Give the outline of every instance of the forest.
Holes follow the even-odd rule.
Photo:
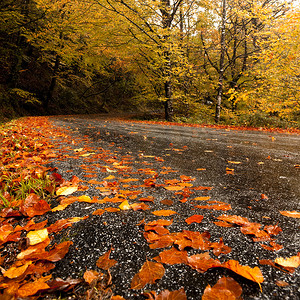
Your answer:
[[[1,0],[0,8],[0,121],[24,115],[80,114],[116,112],[122,111],[136,113],[143,118],[163,118],[168,121],[210,124],[214,123],[258,127],[300,127],[300,11],[296,1],[267,0],[73,0]]]

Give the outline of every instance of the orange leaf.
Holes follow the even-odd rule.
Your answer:
[[[104,254],[105,255],[100,256],[96,263],[96,265],[100,268],[104,270],[107,270],[115,265],[117,262],[116,260],[112,259],[109,258],[110,254],[112,250],[112,247],[111,249]]]
[[[187,252],[185,251],[180,251],[173,247],[171,249],[160,252],[159,256],[155,257],[154,259],[159,262],[166,264],[174,265],[175,264],[187,263]]]
[[[99,274],[97,271],[93,270],[89,270],[85,271],[85,272],[83,276],[84,280],[89,284],[91,284],[92,281],[98,278]]]
[[[202,273],[206,271],[211,268],[216,267],[220,267],[221,265],[222,264],[218,261],[220,260],[215,260],[211,258],[208,252],[203,253],[194,255],[193,255],[187,258],[188,262],[188,265],[195,269],[199,272]]]
[[[173,291],[166,290],[162,291],[158,296],[154,291],[149,293],[145,293],[144,295],[149,297],[148,300],[187,300],[187,298],[185,292],[183,288],[179,289],[181,290]]]
[[[202,219],[203,221],[203,216],[201,215],[194,215],[190,217],[185,220],[186,223],[190,225],[192,223],[201,223]]]
[[[196,200],[199,201],[197,200],[201,201],[205,201],[210,199],[210,196],[200,196],[202,197],[197,197],[192,200]]]
[[[184,186],[165,186],[164,188],[167,190],[172,191],[177,191],[182,190],[186,187]]]
[[[14,267],[14,266],[8,269],[3,275],[6,277],[11,279],[16,278],[24,274],[27,269],[32,263],[30,260],[29,262],[27,262],[23,265]]]
[[[133,203],[131,206],[131,207],[134,211],[141,210],[149,210],[150,208],[147,204],[143,203]]]
[[[96,215],[102,216],[101,215],[106,211],[104,209],[98,209],[91,214]]]
[[[202,300],[213,300],[211,299],[218,300],[230,300],[241,299],[240,297],[242,293],[242,289],[240,285],[233,279],[229,277],[221,277],[223,278],[219,279],[217,283],[212,287],[209,285],[205,288],[204,293],[202,297]]]
[[[20,297],[26,297],[34,295],[40,290],[47,289],[49,288],[49,285],[45,283],[50,280],[52,276],[50,275],[48,276],[39,278],[33,282],[27,283],[20,287],[17,294]]]
[[[257,267],[251,268],[248,266],[244,266],[240,265],[238,261],[233,260],[229,260],[221,265],[222,267],[227,268],[240,275],[246,278],[259,284],[260,282],[261,284],[264,280],[263,276],[260,269]]]
[[[300,218],[300,212],[294,211],[280,211],[281,214],[288,217],[296,218]]]
[[[172,224],[173,222],[173,218],[172,220],[158,219],[159,220],[155,220],[147,223],[146,225],[153,226],[159,225],[160,226],[168,226]]]
[[[205,205],[195,205],[195,208],[205,209],[222,210],[224,211],[231,210],[231,205],[226,203],[219,203],[221,204]]]
[[[169,216],[175,214],[176,214],[178,213],[172,210],[157,210],[159,211],[155,211],[151,213],[157,216]]]
[[[165,272],[165,270],[162,264],[149,261],[146,261],[142,267],[139,271],[133,278],[131,284],[131,289],[142,289],[146,284],[151,283],[149,284],[154,284],[156,280],[158,280],[162,278]]]

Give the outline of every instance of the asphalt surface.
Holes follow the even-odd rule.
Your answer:
[[[214,285],[220,277],[224,275],[233,277],[243,288],[243,299],[300,299],[300,267],[292,274],[284,272],[270,266],[258,264],[260,259],[268,259],[273,260],[277,257],[292,257],[300,251],[300,220],[283,216],[278,211],[300,211],[300,169],[294,166],[300,165],[300,135],[252,131],[243,131],[158,125],[111,120],[103,116],[64,116],[51,118],[53,125],[68,130],[67,144],[64,137],[56,143],[68,158],[50,163],[66,179],[70,179],[73,174],[87,181],[91,179],[100,181],[112,174],[118,178],[138,178],[141,185],[144,179],[152,177],[138,170],[149,168],[158,172],[157,183],[163,183],[165,179],[178,179],[182,175],[194,177],[193,185],[214,187],[209,192],[198,191],[190,197],[208,195],[213,200],[221,201],[231,204],[232,210],[226,212],[203,209],[192,210],[193,206],[179,201],[182,197],[161,187],[148,187],[142,189],[142,197],[153,196],[155,200],[151,205],[151,210],[135,212],[131,210],[94,216],[92,212],[104,206],[99,204],[74,203],[62,211],[47,217],[53,222],[58,219],[76,216],[90,216],[87,220],[75,224],[60,237],[72,240],[74,244],[65,258],[56,264],[55,275],[64,278],[70,277],[78,278],[88,269],[97,269],[95,265],[98,258],[113,246],[111,257],[119,262],[111,270],[114,293],[128,299],[146,299],[142,295],[145,290],[161,291],[165,289],[174,290],[184,287],[188,299],[200,299],[207,284]],[[172,232],[178,232],[184,229],[203,232],[208,231],[211,235],[211,240],[216,242],[223,236],[224,243],[232,248],[232,252],[219,257],[220,261],[237,260],[243,265],[258,266],[261,270],[265,279],[261,292],[258,285],[228,270],[219,268],[209,270],[202,274],[185,265],[165,265],[166,272],[163,278],[153,285],[148,285],[142,290],[130,290],[130,282],[146,260],[157,256],[163,249],[151,250],[143,235],[143,225],[137,225],[143,218],[146,222],[158,219],[150,212],[158,209],[171,209],[179,213],[165,219],[174,219],[173,224],[167,228]],[[246,217],[252,222],[257,222],[266,225],[279,225],[283,230],[276,238],[276,242],[285,247],[277,252],[263,249],[258,242],[253,242],[251,238],[241,233],[239,227],[227,228],[219,227],[214,224],[215,217],[226,214]],[[72,158],[75,149],[81,147],[88,149],[90,153],[102,154],[103,159],[96,162],[89,157]],[[125,161],[123,157],[131,168],[131,172],[103,172],[103,166],[114,168],[113,162]],[[200,224],[194,223],[188,226],[184,220],[195,213],[205,216]],[[100,192],[92,184],[84,194],[101,198]],[[86,169],[84,165],[98,177],[86,178]],[[174,200],[171,207],[159,202],[165,199]],[[162,174],[165,166],[179,172]],[[282,287],[275,284],[278,280],[286,282],[287,286]],[[226,174],[226,168],[234,169],[233,174]],[[190,249],[188,255],[202,252]],[[120,203],[106,205],[118,207]],[[262,194],[267,196],[262,199]]]

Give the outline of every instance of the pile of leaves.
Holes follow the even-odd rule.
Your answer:
[[[261,289],[264,278],[259,266],[250,267],[232,259],[222,261],[217,257],[230,253],[232,249],[221,239],[217,242],[211,242],[209,232],[186,230],[171,233],[168,227],[174,222],[170,217],[178,213],[171,209],[153,210],[154,196],[143,196],[143,190],[162,189],[181,198],[180,203],[187,203],[197,210],[208,210],[229,212],[232,208],[230,204],[210,199],[208,193],[213,187],[193,185],[194,178],[182,174],[162,183],[158,180],[161,174],[173,174],[177,171],[163,165],[160,172],[149,167],[138,169],[136,179],[129,176],[132,171],[130,157],[123,157],[121,162],[106,149],[76,148],[76,142],[69,137],[67,132],[53,128],[48,118],[26,118],[9,124],[1,129],[1,144],[0,195],[1,199],[0,224],[1,269],[0,286],[2,299],[36,299],[45,295],[60,292],[73,294],[74,298],[123,300],[122,296],[114,295],[110,270],[119,262],[110,257],[113,247],[98,258],[95,269],[86,270],[81,278],[54,279],[50,273],[55,267],[55,263],[63,259],[71,247],[76,247],[71,240],[54,243],[55,235],[76,223],[85,221],[89,215],[58,220],[52,224],[48,224],[47,216],[63,210],[75,202],[82,202],[103,206],[92,212],[93,217],[117,213],[121,211],[147,212],[156,219],[152,221],[141,220],[137,226],[143,227],[143,236],[151,249],[162,249],[159,255],[147,259],[131,280],[130,288],[137,291],[147,299],[187,299],[184,288],[174,291],[164,290],[159,293],[144,288],[155,284],[164,276],[166,266],[180,264],[190,267],[200,273],[216,268],[228,269],[242,277],[255,283]],[[283,246],[276,243],[275,238],[283,230],[277,225],[262,226],[258,223],[251,222],[247,218],[231,214],[225,214],[215,217],[215,225],[223,227],[239,227],[242,233],[252,238],[253,242],[260,243],[265,250],[279,251]],[[224,276],[213,286],[207,285],[201,299],[241,299],[242,287],[233,278]],[[81,166],[86,173],[82,179],[75,176],[66,181],[56,170],[45,166],[52,160],[80,159],[86,162]],[[260,264],[267,264],[286,272],[292,273],[300,264],[300,252],[296,255],[288,258],[279,257],[275,260],[261,260]],[[201,223],[204,217],[190,209],[190,216],[184,220],[186,224]],[[68,139],[73,155],[65,154],[58,143],[54,146],[53,138],[63,143]],[[82,194],[90,186],[94,186],[100,192],[93,197]],[[100,169],[106,177],[99,181],[91,178],[96,177],[93,167]],[[280,212],[288,217],[299,218],[300,212]],[[172,200],[163,199],[162,204],[172,206]],[[160,157],[150,157],[163,164],[164,160]],[[173,151],[184,151],[184,149],[176,149],[171,147]],[[197,253],[189,255],[191,249]]]

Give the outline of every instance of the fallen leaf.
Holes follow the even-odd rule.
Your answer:
[[[219,260],[215,260],[212,258],[210,256],[208,252],[204,252],[206,253],[196,254],[191,256],[187,258],[188,264],[191,267],[201,273],[205,272],[209,269],[215,267],[220,267],[221,265],[220,261]]]
[[[275,259],[275,263],[276,263],[284,267],[298,268],[300,265],[300,255],[296,255],[298,256],[293,256],[289,258],[284,258],[280,257]]]
[[[48,232],[47,228],[43,229],[34,231],[31,231],[27,233],[27,237],[29,240],[29,245],[34,245],[39,243],[42,242],[48,238]]]
[[[112,250],[112,247],[111,249],[101,256],[99,258],[96,263],[96,264],[100,269],[107,270],[114,266],[117,262],[116,260],[112,259],[109,258],[110,254]]]
[[[175,214],[176,214],[178,213],[172,210],[156,210],[158,211],[154,211],[151,213],[157,216],[169,216]]]
[[[131,209],[131,207],[127,200],[124,200],[119,206],[120,209],[123,210],[127,210]]]
[[[3,276],[8,278],[13,279],[18,277],[24,274],[29,266],[32,264],[32,261],[30,261],[20,266],[14,266],[10,268],[6,271],[4,272]]]
[[[154,284],[156,280],[158,280],[162,278],[165,272],[165,270],[162,264],[160,263],[152,262],[147,260],[143,265],[139,271],[133,278],[131,284],[131,289],[141,289],[147,284]]]
[[[202,201],[206,201],[210,199],[210,196],[200,196],[202,197],[197,197],[192,200],[196,200],[199,201],[197,200]]]
[[[91,282],[99,277],[99,273],[97,271],[93,270],[86,270],[83,276],[84,280],[89,284],[91,284]]]
[[[174,248],[160,252],[159,256],[155,257],[154,260],[158,261],[158,262],[171,265],[184,263],[185,265],[187,262],[187,252],[185,251],[180,251],[173,247]]]
[[[240,285],[233,279],[229,277],[223,277],[218,280],[218,282],[212,287],[209,285],[205,288],[204,293],[202,297],[202,300],[232,300],[241,299],[242,289]]]
[[[277,280],[276,279],[275,284],[280,287],[284,287],[289,286],[289,283],[286,282],[281,280]]]
[[[78,187],[79,186],[65,186],[60,188],[56,191],[56,195],[59,196],[66,196],[71,194],[77,191]]]
[[[154,291],[149,293],[145,293],[142,295],[150,297],[146,300],[187,300],[187,298],[185,292],[183,288],[182,288],[179,290],[174,291],[164,290],[158,295]]]
[[[300,212],[294,211],[280,211],[281,214],[288,217],[296,218],[300,218]]]
[[[222,267],[227,268],[240,275],[246,278],[259,284],[263,282],[264,280],[263,276],[260,269],[257,267],[252,268],[248,266],[244,266],[240,265],[238,261],[233,260],[229,260],[221,265]]]
[[[203,219],[203,216],[201,215],[194,215],[190,217],[185,220],[186,223],[190,225],[192,223],[201,223]]]
[[[18,289],[17,295],[22,298],[31,296],[35,295],[38,291],[46,289],[50,288],[49,287],[49,286],[46,282],[50,280],[52,276],[50,275],[48,276],[39,278],[33,282],[30,282],[23,285]]]

